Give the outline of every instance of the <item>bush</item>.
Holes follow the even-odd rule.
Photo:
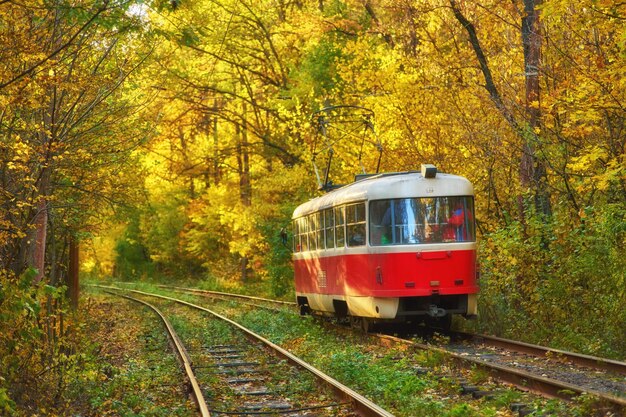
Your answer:
[[[137,216],[132,217],[124,234],[117,242],[115,248],[116,253],[114,275],[116,278],[124,280],[135,280],[150,275],[154,272],[154,266],[151,261],[147,248],[142,244],[142,240],[140,235],[139,220]]]
[[[626,256],[624,246],[626,235],[626,211],[621,205],[608,205],[600,209],[588,208],[582,212],[580,223],[572,226],[572,220],[561,213],[556,213],[551,223],[544,223],[532,217],[524,229],[518,222],[486,236],[481,243],[480,253],[482,274],[480,303],[481,315],[479,326],[485,331],[514,338],[524,335],[528,341],[586,353],[618,358],[626,356],[626,335],[622,329],[626,320],[626,310],[622,307],[626,302],[625,280]]]
[[[29,269],[19,277],[0,275],[0,363],[0,414],[28,414],[27,410],[47,410],[52,414],[62,409],[72,395],[72,383],[93,377],[88,365],[87,342],[81,337],[80,322],[74,314],[66,310],[65,287],[58,288],[47,285],[32,286],[32,282],[37,270]]]

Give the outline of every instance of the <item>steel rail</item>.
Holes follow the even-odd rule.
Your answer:
[[[152,309],[162,320],[166,328],[169,337],[173,344],[184,367],[187,379],[191,386],[194,399],[202,417],[210,417],[211,415],[201,390],[193,372],[191,361],[181,342],[171,324],[163,314],[156,307],[145,301],[121,294],[110,291],[106,291],[108,293],[128,299],[142,304]],[[102,288],[111,288],[119,290],[123,290],[123,289],[112,287],[96,286]]]
[[[212,294],[222,296],[238,298],[260,301],[267,302],[284,305],[294,306],[297,304],[294,302],[284,301],[264,298],[239,294],[229,293],[207,290],[191,288],[174,286],[164,285],[157,285],[157,287],[167,289],[173,289],[181,291],[194,292],[192,293]]]
[[[283,304],[271,306],[272,304],[281,303],[290,303],[281,301],[249,296],[244,296],[236,294],[234,295],[226,293],[215,292],[213,291],[171,286],[163,286],[159,285],[158,287],[181,293],[197,295],[227,302],[234,301],[242,305],[265,309],[270,311],[279,312],[288,311],[283,309],[293,307],[290,305],[285,307]],[[264,304],[264,302],[271,304],[270,305]],[[250,300],[251,302],[244,300]]]
[[[467,369],[479,368],[499,380],[512,384],[522,390],[536,393],[555,398],[570,400],[576,396],[585,393],[593,395],[613,406],[616,410],[622,412],[626,412],[626,398],[618,397],[613,395],[591,390],[571,384],[508,367],[469,357],[441,348],[387,335],[377,334],[373,336],[383,340],[404,344],[423,350],[437,352],[451,359],[458,365]]]
[[[457,335],[464,339],[477,342],[484,341],[485,344],[510,350],[533,355],[560,358],[565,359],[575,364],[605,371],[626,375],[626,362],[624,362],[571,352],[527,343],[493,336],[460,332],[454,332],[453,335]]]
[[[147,296],[164,299],[206,312],[226,322],[245,333],[247,336],[253,340],[259,341],[284,358],[295,365],[305,369],[311,373],[334,390],[335,394],[343,400],[349,401],[356,412],[363,417],[394,417],[393,415],[363,396],[309,364],[279,346],[246,328],[238,323],[222,315],[204,307],[182,300],[157,294],[145,292],[137,290],[125,289],[127,291]]]

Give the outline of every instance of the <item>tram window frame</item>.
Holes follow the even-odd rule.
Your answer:
[[[316,244],[317,250],[321,250],[325,249],[325,238],[324,217],[322,211],[318,211],[313,214],[315,219],[316,233]]]
[[[345,248],[346,244],[345,216],[345,206],[337,206],[333,208],[335,216],[335,248]]]
[[[302,251],[304,252],[308,251],[310,246],[309,247],[308,225],[308,221],[306,217],[302,217],[300,218],[301,224],[301,228],[300,233],[302,238],[301,239]]]
[[[322,211],[324,220],[325,245],[325,249],[335,249],[335,229],[334,212],[333,208],[327,208]]]
[[[369,245],[374,246],[406,245],[440,243],[459,243],[476,242],[476,236],[474,214],[474,196],[457,196],[419,197],[379,200],[373,200],[369,202],[368,224],[369,228]],[[415,241],[407,241],[402,233],[398,232],[399,228],[408,225],[399,223],[394,217],[395,208],[405,206],[405,201],[411,201],[415,210],[412,215],[417,219],[410,223],[414,229],[413,234]],[[378,231],[389,231],[393,233],[385,239],[378,235]],[[382,209],[386,205],[392,216],[385,214],[381,217]],[[459,224],[454,223],[450,220],[455,216],[459,216]],[[385,217],[392,219],[390,225],[384,225]],[[374,222],[374,215],[379,219]],[[378,204],[381,207],[373,207]]]
[[[299,228],[299,224],[298,219],[294,219],[292,222],[292,237],[293,235],[292,244],[292,252],[296,253],[300,252],[301,248],[300,241]]]
[[[316,222],[315,213],[312,213],[306,216],[308,228],[307,227],[308,235],[308,242],[309,246],[308,251],[317,251],[317,240],[316,235],[317,229],[315,223]]]
[[[346,204],[345,209],[346,217],[345,221],[346,227],[346,242],[348,247],[358,247],[366,245],[366,231],[367,229],[366,224],[367,220],[366,213],[365,202],[357,202],[359,203]]]

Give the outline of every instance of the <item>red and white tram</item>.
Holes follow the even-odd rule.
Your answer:
[[[439,173],[433,165],[422,165],[422,172],[391,173],[368,176],[301,205],[293,212],[295,289],[301,312],[348,317],[366,328],[368,323],[380,321],[434,322],[438,326],[448,327],[452,313],[471,317],[477,315],[477,280],[473,185],[463,177]]]

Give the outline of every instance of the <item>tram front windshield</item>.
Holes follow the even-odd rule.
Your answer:
[[[469,196],[453,197],[409,198],[371,201],[369,208],[370,244],[374,246],[385,245],[399,245],[433,243],[464,242],[475,241],[475,232],[473,206],[473,197]]]

